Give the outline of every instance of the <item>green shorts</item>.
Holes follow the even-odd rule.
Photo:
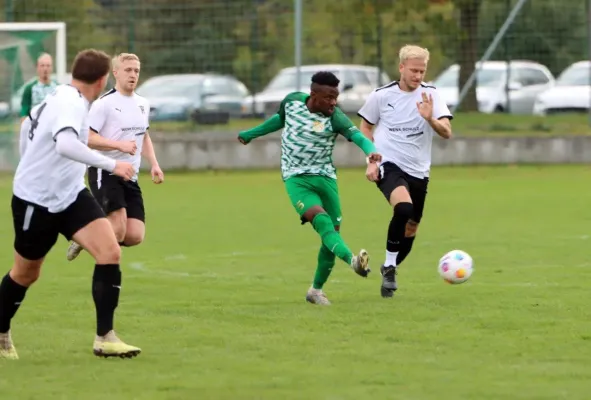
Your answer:
[[[319,206],[323,208],[331,218],[335,226],[340,226],[342,218],[340,200],[338,190],[337,181],[331,178],[319,175],[299,175],[286,179],[285,185],[288,195],[293,206],[300,217],[302,224],[308,221],[303,219],[303,214],[313,206]]]

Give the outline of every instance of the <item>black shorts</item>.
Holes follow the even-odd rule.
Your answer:
[[[37,260],[46,256],[57,241],[59,234],[63,235],[67,240],[71,240],[74,234],[82,228],[95,220],[107,217],[88,189],[84,188],[78,195],[76,200],[63,211],[56,213],[49,212],[47,208],[23,200],[13,195],[12,200],[12,210],[15,235],[14,247],[18,254],[29,260]]]
[[[105,212],[109,214],[117,210],[124,208],[126,209],[127,218],[132,218],[145,222],[145,212],[143,198],[141,189],[137,182],[130,181],[126,181],[121,178],[106,171],[92,167],[88,167],[88,179],[90,188],[93,194]]]
[[[385,162],[380,167],[380,179],[376,184],[389,203],[391,193],[398,187],[402,186],[406,187],[410,195],[413,204],[414,214],[412,220],[418,223],[421,221],[426,200],[429,178],[420,178],[414,177],[406,173],[395,164],[389,162]]]

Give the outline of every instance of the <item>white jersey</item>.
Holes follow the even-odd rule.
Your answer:
[[[137,180],[137,173],[139,172],[141,161],[141,154],[145,135],[149,127],[149,104],[147,100],[135,93],[130,96],[126,96],[120,93],[113,88],[98,99],[92,104],[89,115],[89,124],[90,128],[105,138],[117,141],[136,141],[137,149],[136,153],[133,155],[116,150],[104,151],[98,151],[102,154],[113,159],[131,163],[135,169],[136,174],[132,180]]]
[[[39,104],[32,109],[29,116],[24,120],[21,129],[21,140],[25,139],[27,143],[21,143],[21,158],[16,170],[13,185],[13,192],[16,197],[34,204],[48,208],[49,212],[56,213],[62,211],[75,201],[80,191],[85,188],[85,179],[86,165],[72,160],[61,155],[56,151],[56,138],[59,133],[69,129],[76,132],[79,140],[86,145],[88,138],[88,126],[86,122],[89,108],[89,103],[75,87],[68,85],[60,85]]]
[[[420,114],[416,104],[422,102],[422,93],[433,96],[433,118],[438,119],[444,117],[453,118],[447,106],[434,87],[423,84],[418,88],[411,92],[401,90],[397,80],[387,85],[379,88],[371,93],[363,106],[357,114],[369,123],[376,126],[374,132],[374,142],[377,152],[382,155],[382,163],[387,162],[394,163],[405,172],[415,177],[420,178],[428,177],[431,164],[432,138],[438,134]]]

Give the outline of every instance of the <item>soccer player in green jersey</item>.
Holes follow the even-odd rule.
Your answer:
[[[327,305],[331,304],[322,290],[331,272],[337,257],[344,261],[360,276],[365,277],[370,273],[368,252],[363,249],[355,256],[342,238],[339,232],[342,217],[337,182],[336,170],[332,161],[332,154],[338,133],[359,146],[367,156],[367,162],[379,162],[381,157],[375,150],[373,143],[365,137],[351,121],[337,106],[339,80],[333,73],[321,71],[313,75],[310,94],[297,92],[287,95],[281,103],[278,113],[260,125],[247,131],[240,132],[238,138],[241,143],[246,144],[256,138],[274,132],[283,128],[281,164],[282,177],[289,197],[303,224],[309,221],[321,238],[322,243],[318,255],[318,263],[312,286],[307,292],[306,300],[312,304]]]

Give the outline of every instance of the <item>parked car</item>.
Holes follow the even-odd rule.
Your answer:
[[[538,96],[534,108],[535,115],[545,115],[561,113],[583,112],[588,113],[591,106],[591,61],[581,61],[573,64],[566,68],[559,76],[556,81],[555,86],[545,91]]]
[[[507,112],[514,114],[532,114],[534,103],[538,95],[554,85],[555,79],[547,67],[536,62],[528,61],[510,61],[510,68],[507,67],[508,63],[504,61],[487,61],[483,63],[477,62],[476,68],[482,67],[477,74],[476,83],[476,92],[479,111],[484,113]],[[458,64],[454,64],[441,73],[432,83],[438,90],[448,107],[452,108],[456,106],[459,95],[459,74],[460,68]],[[509,72],[509,79],[508,88],[509,94],[509,105],[507,99],[507,76]]]
[[[136,89],[137,93],[147,98],[150,103],[150,118],[154,121],[183,121],[192,118],[201,123],[225,123],[231,117],[240,117],[242,102],[250,93],[244,84],[232,76],[217,74],[176,74],[174,75],[164,75],[153,77],[147,80]]]
[[[346,113],[356,113],[361,108],[369,94],[379,85],[378,78],[378,68],[370,66],[342,64],[328,64],[324,65],[306,65],[300,67],[300,73],[301,91],[308,93],[312,75],[319,71],[331,71],[341,80],[339,88],[341,93],[338,100],[339,107]],[[267,116],[276,112],[281,102],[286,95],[297,90],[297,67],[292,67],[281,69],[278,73],[262,91],[244,99],[242,106],[243,117],[253,115],[253,101],[254,103],[254,114],[258,116]],[[381,84],[386,84],[390,82],[390,78],[386,73],[382,72]]]

